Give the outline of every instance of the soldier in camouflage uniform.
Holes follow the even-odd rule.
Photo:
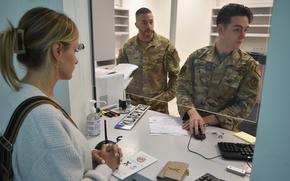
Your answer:
[[[192,53],[188,58],[181,70],[179,76],[177,90],[177,100],[179,112],[184,121],[183,128],[188,129],[192,132],[195,127],[199,125],[204,133],[205,129],[204,124],[214,125],[218,125],[226,129],[235,130],[241,120],[236,118],[247,118],[251,111],[257,99],[259,88],[260,75],[258,69],[258,63],[248,54],[239,49],[241,44],[245,37],[245,34],[253,18],[252,14],[248,8],[242,5],[236,4],[230,4],[223,7],[218,14],[217,21],[217,26],[219,35],[214,46],[207,46]]]
[[[179,72],[179,62],[180,60],[177,52],[173,45],[165,38],[155,33],[153,29],[153,16],[151,11],[146,8],[140,8],[136,13],[136,22],[135,24],[139,31],[137,35],[128,40],[120,50],[119,55],[117,59],[117,63],[129,63],[137,65],[138,69],[133,74],[133,79],[126,90],[127,95],[131,98],[133,105],[140,104],[146,104],[151,106],[151,109],[159,112],[168,113],[168,106],[167,102],[173,99],[176,93],[176,83]]]

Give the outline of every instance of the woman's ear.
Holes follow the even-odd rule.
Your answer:
[[[63,53],[63,44],[59,42],[56,42],[52,44],[51,52],[52,56],[52,58],[57,61],[59,61],[63,59],[61,58]]]

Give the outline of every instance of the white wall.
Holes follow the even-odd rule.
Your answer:
[[[123,8],[128,9],[129,9],[129,13],[130,17],[129,22],[130,20],[129,27],[129,35],[130,37],[135,36],[138,32],[137,28],[135,26],[135,13],[138,9],[142,7],[146,7],[150,9],[152,11],[154,18],[154,28],[156,32],[157,33],[167,38],[169,38],[170,21],[170,17],[171,1],[169,0],[137,0],[139,1],[133,0],[123,0]]]
[[[80,33],[79,42],[84,43],[85,49],[77,53],[78,63],[74,71],[72,79],[69,82],[69,95],[71,115],[73,119],[78,125],[80,130],[84,133],[86,132],[86,116],[90,113],[90,108],[89,99],[92,99],[92,73],[91,66],[92,68],[91,47],[90,25],[89,16],[89,0],[63,0],[63,9],[66,14],[75,22],[78,28]]]
[[[88,0],[62,0],[64,1],[56,0],[43,0],[39,1],[23,0],[22,1],[16,0],[0,0],[0,30],[6,29],[7,25],[6,18],[8,18],[16,27],[21,16],[28,10],[34,7],[39,6],[47,7],[64,13],[74,20],[78,27],[80,32],[80,42],[84,43],[86,47],[85,49],[77,54],[79,62],[73,74],[73,78],[69,81],[59,81],[56,86],[55,93],[56,98],[65,110],[69,112],[74,120],[79,126],[80,130],[84,132],[86,116],[89,112],[90,108],[88,101],[92,96],[91,71],[91,52],[88,15]],[[9,92],[11,90],[0,75],[0,97],[2,101]],[[25,70],[18,65],[16,71],[20,76],[24,74]],[[0,104],[0,109],[5,109],[5,105]]]
[[[16,28],[19,20],[26,11],[34,7],[41,6],[50,8],[58,11],[62,11],[63,7],[62,5],[62,1],[56,0],[47,0],[37,1],[21,0],[23,1],[15,0],[0,0],[0,32],[8,27],[7,19],[9,19]],[[67,112],[70,112],[69,100],[68,83],[67,81],[61,81],[59,82],[58,82],[55,88],[55,94],[56,98],[58,101]],[[7,95],[11,90],[3,79],[1,75],[0,78],[0,96],[1,100],[7,96],[4,95]],[[16,59],[15,57],[14,63],[15,61],[16,71],[17,73],[20,78],[25,74],[25,68],[17,63]],[[0,106],[0,109],[5,109],[5,107]]]
[[[178,0],[177,12],[176,43],[175,45],[178,51],[179,55],[181,59],[181,66],[186,59],[192,52],[209,44],[210,36],[210,32],[211,10],[216,4],[214,0]]]

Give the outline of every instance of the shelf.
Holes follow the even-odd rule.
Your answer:
[[[129,10],[125,9],[115,9],[114,12],[115,17],[128,18],[129,18]]]
[[[269,34],[265,34],[255,33],[248,33],[247,32],[246,37],[261,37],[261,38],[265,37],[265,38],[269,37]]]
[[[126,15],[116,15],[113,17],[118,18],[125,18],[126,19],[130,17]]]
[[[273,15],[269,14],[253,14],[253,17],[270,17]],[[217,15],[213,15],[212,18],[217,18]]]
[[[263,24],[259,25],[261,24],[250,24],[250,26],[249,24],[250,28],[269,28],[270,26],[271,25]],[[216,25],[210,25],[214,28],[215,28],[218,26]]]
[[[129,32],[115,32],[115,35],[129,35]]]
[[[256,38],[260,37],[263,38],[261,37],[266,37],[264,38],[269,37],[269,34],[265,34],[255,33],[248,33],[247,32],[246,37],[258,37]],[[209,35],[214,36],[218,36],[218,33],[212,33]]]
[[[249,26],[251,27],[249,28],[268,28],[271,26],[266,24],[257,25],[259,24],[254,24]]]
[[[115,13],[114,15],[115,25],[114,23],[115,31],[115,36],[121,36],[122,36],[122,40],[123,42],[115,43],[121,45],[128,39],[129,35],[129,10],[125,9],[115,8],[114,13]],[[127,36],[127,37],[125,40],[124,37]],[[118,37],[119,40],[120,37]],[[118,48],[120,48],[119,46]]]
[[[127,11],[128,12],[130,10],[118,7],[113,8],[116,10],[114,11]]]
[[[128,27],[128,24],[115,24],[115,27]]]
[[[269,14],[254,14],[253,17],[271,17],[273,15]]]
[[[130,10],[126,9],[115,8],[114,13],[114,28],[115,46],[115,55],[117,56],[119,53],[120,48],[124,45],[129,38],[129,11]]]

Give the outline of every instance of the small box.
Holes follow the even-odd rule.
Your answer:
[[[165,166],[164,166],[160,172],[157,177],[157,180],[162,181],[181,181],[184,179],[185,175],[188,175],[188,163],[182,162],[172,161],[168,161]]]

